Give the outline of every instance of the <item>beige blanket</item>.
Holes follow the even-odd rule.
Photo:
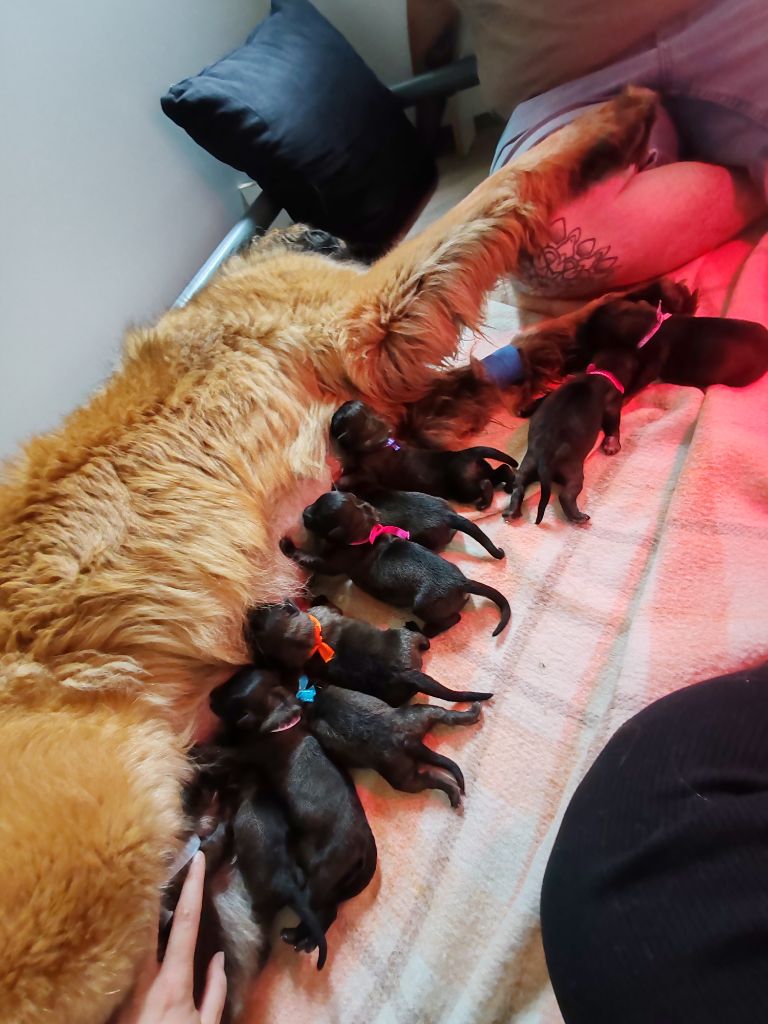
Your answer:
[[[768,377],[744,390],[713,387],[707,393],[658,383],[627,403],[622,422],[623,451],[611,459],[596,451],[587,462],[582,504],[593,520],[582,528],[568,524],[553,501],[540,528],[532,524],[539,489],[528,494],[522,521],[508,526],[496,512],[481,524],[507,552],[506,562],[496,563],[466,538],[455,542],[450,555],[468,575],[497,586],[510,596],[514,619],[504,635],[491,639],[498,612],[486,602],[473,598],[460,625],[434,642],[427,669],[446,684],[496,691],[477,727],[438,731],[433,742],[461,764],[468,780],[464,811],[453,812],[441,792],[414,796],[397,793],[369,773],[359,776],[359,786],[379,847],[379,866],[371,888],[343,908],[329,935],[331,953],[324,973],[280,943],[255,992],[251,1021],[333,1024],[552,1024],[562,1021],[547,978],[538,922],[538,894],[547,856],[568,798],[601,747],[618,725],[653,699],[696,680],[768,658]],[[734,242],[692,265],[682,276],[702,289],[702,311],[768,321],[768,239],[766,235],[754,250],[748,241]],[[486,438],[519,456],[525,451],[526,424],[512,420],[496,425]],[[479,353],[505,339],[517,323],[506,307],[490,306],[488,338],[476,343]],[[347,608],[381,623],[391,620],[391,610],[347,591]]]

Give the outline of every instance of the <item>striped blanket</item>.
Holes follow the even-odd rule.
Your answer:
[[[657,383],[627,403],[622,421],[622,452],[610,459],[597,450],[588,460],[582,503],[593,519],[583,527],[569,525],[554,501],[539,528],[532,523],[539,489],[528,494],[521,522],[505,524],[497,513],[483,517],[482,526],[508,554],[497,564],[467,538],[456,539],[449,553],[466,574],[506,591],[514,608],[511,626],[494,641],[497,609],[474,597],[459,625],[433,643],[426,669],[448,685],[495,691],[477,726],[437,732],[431,741],[463,765],[468,791],[462,812],[453,812],[443,794],[402,795],[368,772],[358,776],[359,789],[380,849],[378,871],[369,889],[343,908],[329,935],[331,953],[324,973],[314,971],[314,957],[298,956],[280,943],[256,987],[249,1021],[261,1024],[282,1020],[331,1024],[551,1024],[562,1021],[547,978],[538,922],[539,888],[549,849],[570,794],[610,734],[633,713],[662,695],[697,679],[730,671],[768,656],[768,377],[744,390],[713,387],[707,392]],[[768,239],[766,235],[754,249],[746,241],[735,241],[686,269],[680,276],[701,289],[702,312],[768,320]],[[483,438],[521,457],[526,447],[526,422],[512,419],[497,423]],[[513,310],[491,304],[487,337],[475,343],[479,355],[507,338],[517,324]],[[391,610],[348,589],[338,599],[348,610],[382,624],[393,621]]]

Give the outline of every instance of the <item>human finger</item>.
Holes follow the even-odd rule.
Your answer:
[[[225,1004],[227,991],[227,980],[224,967],[224,952],[219,952],[212,958],[208,969],[205,989],[201,1003],[200,1010],[201,1024],[219,1024]]]
[[[199,928],[205,872],[205,857],[199,851],[192,860],[176,906],[161,972],[163,976],[173,975],[174,986],[184,991],[192,991],[194,954]]]

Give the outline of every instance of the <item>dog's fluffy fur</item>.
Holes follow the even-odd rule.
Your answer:
[[[151,943],[159,889],[181,834],[180,782],[191,715],[210,689],[247,660],[242,626],[248,606],[281,599],[299,587],[299,570],[277,550],[282,528],[274,509],[292,499],[307,504],[299,482],[323,477],[330,414],[346,398],[360,397],[391,418],[402,420],[406,406],[440,392],[434,385],[444,361],[455,352],[460,328],[477,326],[485,293],[542,236],[553,210],[593,180],[638,158],[654,115],[654,94],[632,89],[564,129],[487,180],[445,217],[368,268],[283,246],[275,235],[230,261],[210,285],[184,307],[167,312],[154,327],[129,333],[120,369],[61,428],[30,442],[21,458],[8,468],[0,495],[0,740],[3,783],[0,799],[0,1020],[23,1024],[55,1019],[58,1024],[101,1024],[120,1003]]]

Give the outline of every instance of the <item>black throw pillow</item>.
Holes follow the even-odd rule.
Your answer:
[[[305,222],[344,238],[357,256],[374,257],[390,246],[409,225],[435,181],[435,166],[396,100],[334,27],[306,0],[273,0],[270,15],[250,34],[245,44],[194,76],[171,87],[161,101],[164,112],[212,155],[249,175],[297,221]]]

